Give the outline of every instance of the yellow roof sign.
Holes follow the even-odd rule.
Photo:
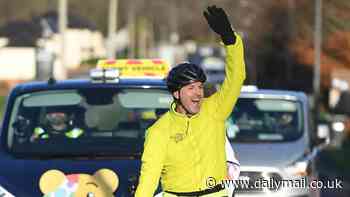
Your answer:
[[[170,69],[170,65],[163,60],[157,59],[119,59],[117,60],[99,60],[97,64],[97,68],[104,68],[102,69],[114,68],[118,69],[120,73],[120,77],[125,78],[141,78],[139,77],[146,78],[165,78]]]

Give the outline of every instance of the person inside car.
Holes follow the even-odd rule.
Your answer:
[[[59,137],[69,138],[73,139],[78,138],[84,134],[84,130],[75,126],[73,121],[74,115],[69,116],[67,112],[61,111],[53,111],[46,113],[44,119],[43,124],[36,127],[35,127],[32,135],[30,139],[30,141],[34,141],[38,139],[45,139]]]

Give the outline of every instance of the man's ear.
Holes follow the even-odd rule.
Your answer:
[[[175,99],[179,99],[179,90],[176,91],[172,93]]]

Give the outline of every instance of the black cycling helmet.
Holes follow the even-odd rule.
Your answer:
[[[180,89],[184,86],[185,86],[194,82],[200,82],[204,83],[206,80],[206,76],[202,68],[194,64],[188,63],[182,63],[171,69],[166,80],[167,86],[169,91],[172,93]]]

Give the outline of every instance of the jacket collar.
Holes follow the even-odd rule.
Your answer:
[[[189,117],[182,113],[177,112],[176,109],[176,103],[177,102],[173,101],[170,106],[170,114],[174,117],[182,119],[193,119],[199,116],[200,112],[190,117]]]

